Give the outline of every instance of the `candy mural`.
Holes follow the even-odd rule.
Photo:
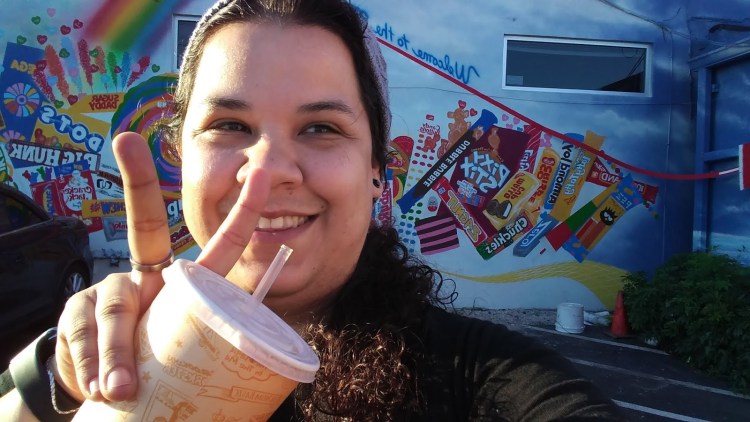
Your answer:
[[[460,305],[484,307],[551,307],[574,298],[588,308],[611,307],[627,271],[651,271],[672,254],[691,250],[694,184],[704,179],[737,178],[737,161],[731,171],[697,174],[694,169],[689,70],[688,62],[695,44],[706,36],[687,24],[695,13],[709,20],[730,16],[731,3],[708,11],[682,1],[670,1],[648,10],[633,10],[620,2],[543,2],[532,9],[521,2],[494,2],[472,10],[456,2],[439,2],[427,12],[402,2],[386,1],[376,5],[361,1],[361,8],[386,52],[394,114],[390,163],[388,175],[390,201],[380,201],[380,221],[392,221],[411,250],[458,282]],[[625,40],[650,46],[652,90],[641,97],[563,90],[516,90],[503,87],[503,35],[540,37],[579,38],[595,42]],[[658,16],[677,16],[669,28],[652,22]],[[742,206],[731,218],[742,222]],[[662,31],[675,31],[669,38]]]
[[[127,231],[121,178],[110,149],[111,139],[121,131],[138,131],[148,140],[154,154],[167,208],[175,251],[180,254],[195,245],[182,220],[179,198],[179,160],[163,142],[158,127],[168,115],[176,76],[171,69],[171,56],[156,52],[158,44],[148,40],[168,38],[177,1],[110,1],[97,2],[96,7],[76,1],[60,2],[51,7],[43,2],[32,2],[16,8],[5,5],[1,36],[3,58],[0,76],[0,89],[3,93],[0,133],[0,181],[13,185],[26,192],[53,214],[77,216],[85,222],[89,231],[94,256],[101,258],[125,258],[129,256],[126,237]]]
[[[693,181],[709,177],[694,174],[689,67],[691,40],[676,36],[664,37],[664,28],[599,1],[587,1],[587,7],[544,0],[542,6],[531,8],[521,1],[489,2],[480,9],[452,0],[423,5],[386,0],[354,2],[379,38],[388,65],[393,119],[386,191],[375,206],[374,218],[382,224],[394,224],[409,250],[455,281],[459,306],[549,308],[567,300],[582,303],[589,309],[612,308],[623,275],[630,271],[650,271],[670,255],[691,249]],[[169,116],[176,75],[176,17],[196,17],[213,2],[206,0],[117,0],[45,2],[12,0],[0,7],[0,93],[0,181],[22,189],[53,214],[78,216],[87,224],[96,258],[128,257],[122,183],[110,147],[112,138],[122,131],[138,131],[148,140],[161,183],[175,252],[189,259],[198,253],[182,217],[180,195],[180,159],[164,140],[159,127]],[[504,34],[636,42],[649,45],[651,91],[639,96],[578,92],[535,92],[502,87]],[[683,0],[670,0],[643,13],[661,17],[682,9],[671,30],[688,32],[689,8]]]

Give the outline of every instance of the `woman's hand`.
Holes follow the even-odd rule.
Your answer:
[[[60,318],[56,351],[57,381],[74,397],[81,399],[120,401],[132,398],[137,389],[133,338],[138,321],[148,308],[164,284],[161,272],[141,272],[133,270],[129,273],[115,274],[70,298]],[[122,133],[113,140],[113,151],[122,175],[128,226],[128,241],[132,260],[149,266],[163,261],[169,256],[171,244],[166,210],[152,156],[146,141],[137,133]],[[196,262],[221,275],[226,275],[234,265],[249,242],[270,191],[270,180],[267,172],[257,169],[248,175],[237,202],[217,232],[205,247]]]

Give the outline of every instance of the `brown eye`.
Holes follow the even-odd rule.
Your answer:
[[[212,129],[224,131],[234,132],[238,131],[243,132],[251,132],[249,128],[243,124],[238,122],[232,121],[228,121],[226,122],[222,122],[218,123],[212,127]]]
[[[334,134],[339,132],[329,125],[325,124],[314,124],[307,127],[303,132],[307,134]]]

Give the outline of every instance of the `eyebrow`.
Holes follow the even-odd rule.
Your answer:
[[[297,111],[304,113],[312,113],[324,111],[333,111],[348,114],[352,116],[356,116],[356,114],[352,108],[348,105],[343,102],[335,100],[330,100],[328,101],[321,101],[305,104],[299,107]]]
[[[304,104],[298,107],[298,112],[305,113],[312,113],[328,111],[340,112],[355,117],[357,114],[350,106],[343,102],[338,100],[325,100]],[[208,97],[202,102],[210,108],[215,109],[242,110],[250,110],[253,108],[251,103],[239,99],[228,97]]]
[[[218,109],[220,108],[232,110],[246,110],[252,108],[250,104],[242,100],[226,97],[208,97],[202,102],[212,109]]]

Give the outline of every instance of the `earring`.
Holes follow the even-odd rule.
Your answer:
[[[376,179],[372,179],[372,180],[373,185],[377,188],[380,188],[381,184],[380,180]]]

